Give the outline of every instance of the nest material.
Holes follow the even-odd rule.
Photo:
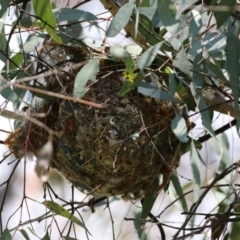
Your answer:
[[[180,156],[174,156],[178,141],[170,129],[170,124],[177,107],[172,103],[155,99],[139,94],[134,89],[123,98],[119,98],[118,94],[122,86],[121,74],[117,74],[115,70],[107,78],[101,77],[104,73],[100,71],[96,82],[90,83],[89,90],[82,99],[106,105],[106,108],[97,108],[62,99],[42,100],[33,110],[38,113],[46,113],[46,117],[37,119],[58,133],[53,140],[54,149],[51,162],[51,167],[55,168],[64,176],[82,190],[91,191],[104,196],[117,195],[139,194],[151,189],[151,185],[159,174],[163,174],[164,178],[168,179],[172,170],[177,167]],[[68,72],[60,69],[58,74],[46,77],[43,82],[48,90],[63,94],[72,96],[74,79],[79,69],[70,68],[74,63],[82,61],[90,57],[88,53],[78,48],[49,43],[42,48],[40,55],[43,63],[42,68],[68,68]],[[24,149],[26,143],[28,151],[33,151],[36,155],[48,139],[48,134],[39,126],[26,122],[5,140],[10,149],[14,150],[15,155],[19,156],[18,148]],[[28,135],[28,142],[25,141]],[[161,184],[165,185],[166,181]]]

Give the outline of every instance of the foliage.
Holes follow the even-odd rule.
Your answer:
[[[172,120],[165,126],[173,131],[165,141],[169,145],[173,144],[172,160],[167,159],[168,168],[149,186],[151,190],[144,196],[134,196],[138,200],[129,199],[134,204],[136,200],[139,208],[133,217],[124,220],[133,221],[139,239],[148,239],[148,232],[144,229],[152,222],[158,227],[158,236],[165,240],[166,228],[175,228],[173,239],[179,239],[196,236],[201,233],[207,239],[237,239],[239,193],[237,180],[239,161],[233,163],[227,138],[223,133],[235,125],[239,131],[239,99],[240,47],[239,34],[240,24],[239,7],[235,0],[207,1],[199,1],[198,6],[194,5],[194,0],[159,0],[99,1],[111,15],[106,21],[112,19],[105,30],[99,25],[103,18],[90,12],[90,9],[81,10],[85,5],[57,8],[48,0],[19,0],[10,2],[0,1],[0,58],[2,65],[0,80],[0,93],[5,100],[0,109],[0,114],[4,117],[16,120],[15,126],[29,119],[27,113],[19,113],[19,109],[23,105],[32,107],[31,98],[38,97],[43,100],[62,99],[97,108],[104,108],[105,105],[83,99],[92,84],[105,75],[117,73],[122,85],[117,98],[122,99],[131,91],[162,103],[163,112]],[[10,239],[18,229],[25,239],[31,239],[30,234],[37,235],[41,239],[51,239],[51,226],[56,224],[61,239],[78,239],[75,231],[78,224],[84,231],[87,237],[91,240],[91,228],[85,224],[79,210],[89,206],[94,213],[94,205],[102,204],[108,208],[112,224],[113,239],[118,238],[115,235],[113,221],[111,213],[111,205],[119,199],[115,197],[100,197],[80,202],[73,198],[60,198],[60,202],[56,202],[58,195],[49,183],[44,183],[44,202],[38,204],[45,209],[45,213],[35,218],[30,217],[26,221],[21,215],[18,225],[10,228],[4,219],[6,202],[9,198],[12,181],[20,162],[26,164],[25,157],[20,160],[28,148],[26,147],[17,160],[11,161],[4,156],[0,162],[0,169],[6,162],[13,167],[8,178],[0,183],[2,195],[0,211],[1,217],[0,223],[1,239]],[[201,169],[206,163],[200,153],[203,143],[210,139],[213,148],[217,154],[218,163],[215,170],[216,174],[205,182],[201,178]],[[67,46],[71,49],[83,49],[84,55],[77,51],[72,55],[83,58],[78,62],[68,66],[68,48],[63,49],[59,58],[64,55],[67,60],[59,67],[56,61],[49,57],[52,53],[41,49],[49,38],[59,46]],[[65,85],[58,91],[51,84],[51,77],[58,78],[60,72],[75,73],[71,96],[64,95]],[[174,164],[179,159],[179,155],[189,152],[192,175],[191,181],[186,184],[180,180],[185,177],[176,170]],[[174,204],[184,212],[185,219],[180,224],[164,224],[160,218]],[[106,40],[119,35],[124,28],[127,37],[131,38],[137,46],[130,47],[108,46]],[[105,37],[99,45],[83,37],[83,30],[86,23],[100,31],[104,31]],[[217,197],[212,212],[199,213],[199,207],[209,193],[213,191]],[[234,119],[216,130],[214,126],[213,111],[230,116]],[[159,203],[159,198],[164,190],[174,199],[160,212],[153,209]],[[201,118],[202,130],[199,136],[192,136],[197,127],[191,117],[192,111]],[[46,220],[46,231],[36,233],[31,223]],[[17,210],[7,217],[11,219],[24,204],[28,207],[29,198],[23,187],[23,198]],[[50,163],[51,153],[46,162],[42,164],[38,173],[40,177],[48,172]],[[69,220],[64,227],[58,225],[57,214]],[[40,117],[30,117],[32,122],[42,128]],[[47,87],[42,84],[35,84],[44,77],[50,79]],[[177,107],[177,112],[170,111],[169,102]],[[16,20],[8,19],[9,9]],[[152,77],[156,79],[156,85],[147,80]],[[40,54],[46,54],[45,62],[41,61]],[[138,133],[133,132],[132,138],[139,138]],[[7,109],[7,104],[12,104],[13,111]],[[200,222],[196,220],[199,215],[204,215]],[[52,136],[52,129],[44,128]],[[178,144],[175,148],[173,139],[177,139]],[[26,170],[24,170],[24,186],[26,181]],[[4,144],[11,146],[11,139]],[[147,130],[143,120],[143,132]],[[153,150],[156,144],[152,138]],[[9,155],[16,154],[14,149]],[[9,21],[12,27],[8,31]],[[49,136],[46,141],[52,141]],[[172,178],[167,181],[172,172]],[[148,109],[141,109],[144,113]],[[166,180],[161,178],[167,176]]]

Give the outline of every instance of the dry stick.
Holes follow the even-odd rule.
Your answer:
[[[81,99],[75,98],[70,96],[66,96],[61,94],[47,91],[46,90],[38,89],[29,86],[21,85],[17,83],[13,83],[9,82],[3,78],[1,77],[0,76],[0,80],[6,83],[6,85],[1,88],[0,89],[1,90],[10,86],[10,87],[13,86],[17,88],[25,89],[31,91],[41,93],[46,95],[55,97],[60,98],[66,100],[68,100],[95,107],[96,108],[105,108],[108,106],[104,106],[101,104],[96,103],[88,101]],[[28,81],[42,77],[42,75],[46,76],[47,75],[43,74],[41,74],[36,76],[31,79],[28,77],[24,78],[25,81]],[[51,75],[52,75],[52,73],[48,75],[47,76],[48,76]],[[54,72],[58,70],[53,70]]]

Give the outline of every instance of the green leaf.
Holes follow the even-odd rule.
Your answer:
[[[202,121],[203,126],[206,128],[213,138],[214,136],[215,138],[215,133],[211,123],[212,123],[212,119],[210,117],[210,113],[208,109],[202,96],[200,96],[198,100],[198,107],[201,113]]]
[[[0,20],[0,49],[6,49],[6,45],[7,41],[5,35],[4,29],[5,21],[4,22],[1,18]],[[0,60],[5,63],[6,61],[6,57],[0,50]]]
[[[188,212],[188,209],[185,197],[178,177],[176,173],[174,171],[171,176],[171,181],[177,194],[180,198],[180,202],[184,211],[187,212]]]
[[[170,5],[171,1],[167,0],[159,0],[158,3],[157,9],[163,26],[172,34],[175,34],[182,26],[182,22],[175,18],[175,10],[171,8],[170,9]]]
[[[181,142],[186,142],[184,143],[188,142],[189,138],[188,140],[188,135],[186,122],[184,118],[178,115],[177,114],[173,120],[172,119],[171,128],[172,130],[176,136]]]
[[[1,93],[2,97],[10,101],[15,105],[18,105],[18,103],[22,102],[22,95],[24,95],[26,90],[18,89],[14,89],[13,91],[10,87],[6,87],[5,89],[5,83],[2,81],[1,80],[1,76],[0,78],[0,88],[3,87],[4,87],[4,89],[1,89],[0,91],[0,95]]]
[[[133,83],[134,82],[137,75],[135,72],[135,71],[137,68],[135,62],[131,56],[128,52],[126,52],[124,60],[125,66],[126,68],[123,73],[124,78]]]
[[[78,225],[82,227],[91,235],[87,228],[86,227],[84,223],[83,223],[71,213],[62,206],[55,202],[49,201],[44,201],[43,204],[51,211],[56,214],[64,217],[70,220]]]
[[[1,236],[0,235],[0,240],[12,240],[11,234],[10,233],[8,229],[6,228],[3,232]]]
[[[0,4],[0,17],[1,19],[5,19],[5,17],[7,14],[6,13],[9,6],[10,0],[8,1],[1,1]]]
[[[190,75],[190,70],[191,66],[190,62],[189,62],[186,54],[184,48],[182,48],[179,52],[175,58],[173,62],[173,65],[178,68],[184,73],[188,75]]]
[[[44,236],[41,240],[51,240],[49,235],[47,231],[46,234]]]
[[[224,75],[221,70],[217,65],[212,62],[205,60],[205,64],[208,69],[213,73],[214,73],[216,77],[217,77],[222,81],[228,84],[229,82]]]
[[[174,73],[170,73],[169,76],[169,91],[172,96],[174,96],[175,92],[177,91],[178,85],[177,78],[176,80],[175,75]]]
[[[152,46],[143,53],[140,57],[137,62],[138,67],[142,70],[143,70],[151,65],[151,64],[156,57],[157,54],[159,50],[163,43],[161,42],[157,43],[156,45]]]
[[[202,20],[201,14],[198,13],[200,12],[194,11],[192,13],[193,18],[192,16],[189,26],[189,39],[192,44],[198,36],[203,25]]]
[[[215,12],[214,13],[215,19],[216,17],[217,27],[218,29],[223,25],[231,14],[236,3],[236,0],[221,0],[218,4]],[[217,11],[218,10],[219,8],[219,11]]]
[[[89,12],[84,11],[79,9],[63,8],[59,9],[54,9],[53,11],[54,15],[58,22],[65,21],[89,21],[98,20],[98,18],[93,14]]]
[[[164,50],[168,51],[172,51],[173,47],[159,34],[156,33],[153,26],[151,20],[150,22],[149,18],[144,15],[141,15],[140,18],[140,23],[138,27],[139,32],[146,38],[149,44],[154,45],[159,43],[160,41],[164,43],[161,45],[161,49]]]
[[[36,0],[32,0],[32,1],[36,16],[44,23],[44,27],[53,40],[57,43],[61,44],[62,42],[61,38],[57,36],[56,27],[57,27],[55,18],[52,11],[52,8],[50,0],[40,0],[42,1]]]
[[[195,56],[197,57],[194,58],[193,67],[193,74],[192,79],[193,77],[193,82],[196,88],[201,88],[204,82],[204,76],[201,74],[198,73],[206,73],[207,75],[207,70],[204,60],[203,62],[203,57],[201,53]]]
[[[26,240],[30,240],[30,239],[27,233],[24,229],[20,229],[22,230],[19,230],[22,234]]]
[[[191,143],[190,155],[192,172],[193,176],[193,200],[194,202],[198,200],[200,195],[200,191],[201,183],[200,173],[199,169],[200,169],[199,165],[200,161],[199,161],[201,157],[200,156],[196,149],[193,140]]]
[[[141,219],[144,219],[148,217],[149,213],[151,210],[153,206],[157,196],[155,192],[154,194],[153,192],[148,194],[144,197],[143,206],[142,212]]]
[[[138,0],[139,2],[139,7],[150,7],[150,5],[149,0]]]
[[[134,2],[135,1],[131,0],[129,2],[124,4],[119,10],[113,18],[107,31],[106,34],[107,37],[114,37],[125,27],[129,20],[131,16],[133,10],[133,6]]]
[[[99,63],[97,59],[92,59],[85,65],[82,68],[78,73],[75,79],[73,94],[73,97],[78,98],[82,98],[86,93],[89,90],[87,86],[86,88],[86,85],[89,80],[94,81],[96,80],[96,73],[100,72],[99,71]]]
[[[65,236],[64,238],[63,236],[64,240],[77,240],[79,239],[68,237],[69,236]]]
[[[158,195],[157,196],[156,192],[149,192],[151,193],[147,193],[144,198],[142,202],[142,211],[141,218],[144,219],[148,217],[149,213],[151,210]],[[153,189],[157,189],[159,185],[159,180],[157,177],[152,184],[151,188]]]
[[[171,96],[168,92],[164,90],[153,86],[145,82],[141,82],[138,87],[138,92],[144,95],[149,96],[153,98],[169,101],[174,102],[182,103],[183,102]]]
[[[124,96],[130,91],[139,85],[140,82],[144,79],[145,75],[143,72],[139,72],[135,78],[133,82],[129,81],[125,81],[118,95],[120,96],[118,97],[122,97]]]
[[[240,71],[239,66],[239,57],[240,59],[239,52],[239,39],[232,33],[230,31],[227,37],[226,56],[226,69],[228,73],[230,81],[232,91],[234,98],[234,104],[236,117],[238,115],[239,111],[239,102],[238,104],[239,98],[239,75]]]

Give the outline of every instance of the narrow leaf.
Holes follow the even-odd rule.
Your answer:
[[[50,0],[40,0],[42,1],[36,0],[32,0],[32,1],[36,16],[44,23],[44,27],[48,33],[53,39],[56,42],[60,44],[62,43],[62,42],[61,38],[57,36],[56,27],[57,27],[56,22],[56,20],[53,14]]]
[[[6,228],[3,232],[1,236],[0,235],[0,240],[12,240],[11,234],[10,233],[8,229]]]
[[[65,21],[88,21],[97,20],[98,18],[93,14],[89,12],[84,11],[79,9],[63,8],[59,9],[54,9],[53,11],[54,15],[58,21],[58,22]]]
[[[19,230],[22,234],[26,240],[30,240],[30,239],[27,233],[24,229],[20,229],[22,230]]]
[[[236,0],[221,0],[218,4],[216,10],[214,11],[214,15],[216,19],[217,24],[217,28],[220,28],[226,21],[231,14],[236,3]],[[218,10],[219,8],[219,12]]]
[[[51,211],[56,214],[64,217],[70,220],[78,225],[82,227],[90,234],[84,223],[83,223],[62,206],[55,202],[49,201],[44,201],[43,204]]]
[[[223,81],[228,84],[229,82],[224,75],[219,67],[215,64],[209,61],[205,61],[205,63],[208,69],[213,72],[216,76],[217,77]]]
[[[134,1],[132,0],[130,0],[130,1],[122,6],[113,18],[107,31],[106,34],[107,37],[114,37],[125,27],[129,20],[132,13]]]
[[[156,57],[157,54],[159,50],[163,43],[161,42],[158,43],[153,46],[152,46],[143,53],[140,57],[137,63],[138,67],[142,70],[143,70],[151,65],[151,64]]]
[[[138,87],[138,92],[147,96],[149,96],[153,98],[169,101],[181,103],[183,102],[173,97],[166,91],[159,88],[153,86],[145,82],[141,82]]]
[[[125,62],[125,66],[126,68],[123,73],[124,78],[131,82],[134,82],[137,75],[135,72],[135,71],[137,68],[135,62],[131,56],[128,52],[126,52],[124,62]]]
[[[99,63],[97,59],[92,59],[79,71],[75,79],[73,94],[73,97],[77,98],[81,98],[85,95],[88,90],[88,86],[87,88],[86,85],[89,80],[94,81],[96,80],[96,73],[100,72],[99,71]]]
[[[200,156],[196,149],[193,141],[191,142],[190,157],[191,165],[193,177],[193,200],[194,202],[198,200],[200,195],[200,191],[201,181],[199,167],[200,160]]]
[[[182,48],[177,55],[173,62],[173,65],[178,68],[184,73],[188,75],[190,75],[190,69],[191,65],[187,58],[187,56],[185,52],[184,48]]]
[[[157,196],[156,193],[152,193],[154,192],[147,194],[144,198],[143,205],[142,214],[141,218],[144,219],[148,217],[149,213],[151,210],[153,206]]]
[[[200,96],[198,100],[198,107],[201,113],[203,127],[204,126],[212,136],[213,137],[215,137],[215,133],[211,123],[212,123],[212,120],[211,120],[209,111],[202,96]]]
[[[234,103],[236,117],[238,115],[239,111],[239,106],[238,102],[239,98],[239,71],[240,73],[239,64],[239,39],[232,33],[230,31],[227,37],[226,56],[226,68],[228,72],[231,86],[233,95],[234,97]]]
[[[178,139],[182,142],[188,142],[189,138],[188,140],[188,135],[186,122],[184,118],[178,115],[177,114],[173,120],[172,119],[171,128],[172,130]]]
[[[151,192],[147,194],[146,195],[143,200],[142,203],[142,213],[141,218],[144,219],[148,217],[151,210],[158,195],[157,196],[156,192]],[[152,184],[151,188],[153,189],[157,189],[159,185],[159,180],[157,177]]]
[[[185,197],[184,196],[184,195],[179,179],[176,173],[174,171],[171,177],[171,181],[177,194],[180,198],[180,202],[184,211],[187,212],[188,212],[188,209]]]
[[[66,236],[62,238],[64,238],[64,240],[78,240],[78,239]]]
[[[189,39],[191,43],[193,43],[199,34],[200,31],[203,25],[202,20],[202,18],[198,11],[194,11],[193,9],[192,13],[193,17],[190,22],[189,27]]]
[[[125,81],[118,95],[121,97],[125,96],[127,93],[139,85],[142,80],[144,79],[145,75],[143,72],[139,72],[135,78],[133,82],[129,81]]]
[[[177,18],[176,20],[175,14],[175,10],[171,8],[169,6],[171,2],[168,0],[159,0],[161,1],[157,1],[158,7],[158,13],[160,16],[161,21],[163,26],[172,34],[175,34],[180,28],[182,24],[181,23]]]
[[[201,53],[199,55],[198,53],[194,59],[193,66],[194,73],[193,71],[193,82],[196,88],[201,88],[204,82],[204,77],[201,73],[200,75],[199,72],[208,74],[207,69],[205,63],[203,60],[203,57]]]
[[[46,234],[44,236],[41,240],[51,240],[49,235],[47,231]]]
[[[174,73],[170,73],[169,76],[169,89],[170,95],[174,96],[175,92],[177,91],[178,85],[177,78],[176,80],[175,75]]]

